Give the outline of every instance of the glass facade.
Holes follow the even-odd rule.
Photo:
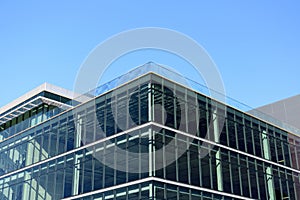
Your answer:
[[[154,199],[158,200],[171,199],[183,200],[234,199],[300,199],[300,140],[298,136],[246,113],[225,105],[186,87],[153,73],[148,73],[102,94],[87,102],[58,114],[43,122],[35,125],[12,137],[7,138],[0,142],[0,199],[6,200],[75,199],[89,200],[94,199]]]

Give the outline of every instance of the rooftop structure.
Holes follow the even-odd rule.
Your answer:
[[[28,128],[44,121],[50,118],[62,110],[68,109],[72,107],[71,101],[74,97],[73,92],[67,90],[47,83],[41,85],[1,108],[0,109],[0,141],[4,139],[12,136],[20,131]]]

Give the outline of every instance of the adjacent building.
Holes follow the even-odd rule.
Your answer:
[[[49,200],[64,199],[97,200],[112,199],[116,200],[147,199],[159,200],[260,199],[281,199],[300,200],[300,136],[289,129],[270,122],[252,112],[243,111],[225,103],[211,98],[188,80],[165,68],[152,63],[148,63],[75,99],[73,93],[49,84],[45,84],[28,93],[0,110],[0,200]]]
[[[296,129],[300,129],[300,95],[296,95],[294,96],[280,100],[276,102],[265,105],[258,108],[257,109],[264,113],[265,113],[283,122],[295,127]]]

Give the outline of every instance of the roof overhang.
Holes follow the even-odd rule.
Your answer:
[[[0,125],[17,117],[23,114],[32,109],[37,107],[42,104],[52,105],[58,107],[59,107],[65,110],[71,108],[72,106],[56,101],[42,96],[39,96],[29,101],[24,104],[21,104],[10,111],[2,115],[0,115]]]
[[[51,99],[41,96],[35,96],[37,95],[44,91],[46,91],[72,100],[76,94],[73,92],[48,83],[45,83],[28,92],[10,103],[0,108],[0,125],[15,118],[24,113],[42,104],[53,105],[57,107],[61,107],[63,109],[67,109],[71,107],[71,106]]]

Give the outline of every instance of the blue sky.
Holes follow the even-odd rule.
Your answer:
[[[251,106],[255,107],[295,95],[300,93],[300,12],[300,1],[263,1],[255,0],[235,1],[231,0],[223,1],[117,1],[67,1],[17,1],[0,1],[0,67],[1,71],[0,86],[0,107],[4,105],[44,82],[48,82],[72,90],[75,79],[80,66],[91,50],[106,39],[122,31],[144,27],[161,27],[176,30],[191,37],[206,49],[218,67],[223,79],[227,94],[232,97]],[[145,52],[125,59],[130,66],[123,66],[121,58],[119,64],[106,73],[107,79],[125,72],[129,69],[152,60],[168,65],[175,64],[165,56],[154,53],[148,56]],[[177,70],[188,74],[193,72],[177,66]]]

